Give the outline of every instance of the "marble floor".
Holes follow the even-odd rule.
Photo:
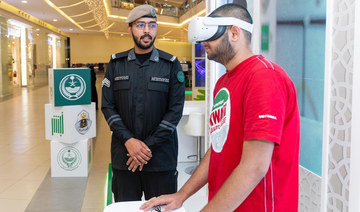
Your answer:
[[[41,198],[39,187],[48,191],[57,192],[66,191],[52,185],[49,181],[56,182],[56,178],[51,179],[49,174],[50,168],[50,141],[45,139],[45,123],[44,105],[49,103],[48,92],[48,86],[46,85],[24,88],[13,87],[13,95],[6,97],[0,99],[0,211],[18,212],[27,211],[68,211],[66,210],[57,210],[55,205],[59,202],[45,198]],[[85,178],[81,200],[81,207],[74,211],[95,212],[102,212],[106,204],[105,191],[108,167],[110,160],[110,131],[100,111],[97,111],[97,137],[93,140],[94,146],[94,151],[92,168],[87,178]],[[198,211],[206,204],[207,198],[207,192],[205,187],[183,204],[187,212]],[[179,188],[190,176],[184,172],[185,168],[191,165],[191,163],[179,163],[178,167],[179,173]],[[102,76],[97,79],[98,94],[100,97],[101,91],[101,82]],[[47,209],[41,209],[40,205],[44,205],[48,205]],[[69,195],[75,195],[80,195],[76,192]],[[67,204],[72,204],[70,200]]]

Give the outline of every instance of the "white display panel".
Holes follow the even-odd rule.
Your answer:
[[[87,177],[92,165],[93,157],[92,139],[86,139],[78,142],[74,144],[67,144],[56,141],[51,141],[51,177]]]
[[[71,106],[55,107],[51,104],[45,104],[45,134],[47,140],[53,140],[69,144],[77,142],[84,139],[92,138],[96,136],[96,122],[95,107],[95,103],[91,103],[91,105],[79,105]]]

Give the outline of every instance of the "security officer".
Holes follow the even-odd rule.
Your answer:
[[[136,7],[130,12],[126,21],[129,25],[128,30],[132,35],[135,44],[133,49],[113,55],[109,63],[102,85],[102,111],[112,132],[111,156],[113,172],[112,190],[116,201],[124,201],[141,200],[143,191],[146,199],[163,194],[173,193],[177,191],[177,169],[178,143],[176,127],[182,115],[185,94],[184,77],[180,64],[176,57],[155,48],[153,44],[155,40],[157,31],[156,14],[155,9],[149,5],[142,5]]]

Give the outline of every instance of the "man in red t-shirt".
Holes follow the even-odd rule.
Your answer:
[[[218,17],[233,17],[242,21],[230,19],[223,33],[202,42],[205,46],[208,58],[224,65],[228,71],[218,81],[214,90],[214,101],[209,122],[211,149],[207,151],[198,168],[184,186],[175,194],[157,197],[144,204],[141,209],[147,210],[155,205],[165,205],[165,211],[180,207],[187,198],[193,194],[208,182],[209,192],[209,202],[201,211],[233,211],[256,212],[260,211],[293,212],[298,210],[298,170],[300,121],[295,88],[292,82],[284,70],[279,66],[267,60],[262,55],[254,55],[250,49],[251,31],[247,24],[252,24],[251,16],[245,8],[231,3],[220,7],[211,13],[212,19],[207,18],[206,23],[216,23]]]

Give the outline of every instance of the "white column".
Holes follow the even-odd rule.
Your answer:
[[[276,7],[277,3],[277,0],[268,0],[266,1],[262,1],[260,12],[261,19],[260,22],[261,22],[260,26],[258,26],[260,29],[260,37],[258,38],[255,36],[258,40],[259,38],[260,47],[261,49],[262,37],[262,26],[264,25],[269,27],[269,31],[268,38],[269,47],[267,51],[261,51],[260,53],[265,57],[270,60],[275,62],[276,60],[276,37],[277,15]]]
[[[52,50],[52,60],[54,70],[56,67],[57,69],[57,58],[56,45],[56,41],[59,37],[53,34],[49,34],[49,38],[50,36],[52,40],[51,42]]]
[[[329,158],[328,160],[329,150],[330,117],[331,83],[331,66],[332,56],[333,42],[332,44],[333,38],[332,34],[333,26],[333,10],[334,0],[327,0],[326,17],[326,28],[325,61],[324,84],[324,97],[323,120],[323,139],[322,162],[322,171],[321,194],[321,212],[327,212],[327,202],[328,198],[327,194],[328,182],[328,166]]]
[[[0,96],[4,96],[11,93],[13,91],[9,89],[8,63],[9,63],[8,53],[8,49],[7,44],[8,46],[8,40],[6,36],[7,32],[3,29],[7,29],[7,19],[3,17],[0,17],[0,24],[1,22],[2,26],[0,29]]]
[[[212,61],[211,61],[206,58],[206,64],[205,62],[206,72],[206,81],[205,106],[206,104],[205,111],[205,123],[206,121],[205,128],[205,153],[210,146],[208,134],[208,126],[209,122],[208,122],[211,111],[211,109],[213,102],[213,92],[216,82],[225,71],[225,70],[224,66],[216,62]],[[227,1],[223,0],[206,0],[206,15],[210,14],[210,13],[218,7],[222,5],[227,3]]]
[[[206,58],[205,62],[206,78],[205,76],[206,81],[205,88],[205,143],[204,147],[205,149],[205,153],[209,148],[210,146],[208,127],[209,122],[208,122],[211,111],[212,104],[213,100],[213,90],[217,79],[216,77],[217,67],[215,62],[211,61]],[[210,14],[217,6],[219,1],[217,0],[206,0],[206,15]]]
[[[360,211],[360,168],[359,164],[360,158],[360,99],[360,42],[360,2],[356,0],[355,6],[354,43],[354,58],[353,79],[352,102],[352,122],[351,141],[350,164],[350,172],[349,195],[349,212],[356,212]]]
[[[27,59],[26,42],[27,37],[26,34],[26,30],[25,26],[20,26],[20,30],[21,36],[20,35],[21,53],[21,86],[27,86]]]
[[[247,1],[248,5],[248,10],[250,13],[252,17],[254,25],[253,24],[252,43],[252,50],[254,53],[255,54],[260,54],[261,52],[261,11],[260,0],[249,0]]]

